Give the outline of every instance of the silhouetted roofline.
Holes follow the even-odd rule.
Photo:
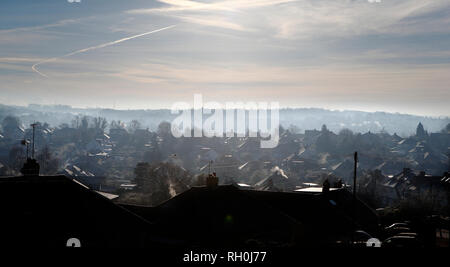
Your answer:
[[[115,206],[124,212],[137,218],[145,222],[145,223],[152,224],[144,218],[115,203],[107,197],[96,191],[91,189],[79,181],[68,177],[63,175],[50,175],[48,176],[19,176],[11,177],[13,176],[5,177],[0,177],[0,187],[2,183],[58,183],[56,182],[70,183],[81,188],[93,196],[95,196],[102,201],[106,201]]]

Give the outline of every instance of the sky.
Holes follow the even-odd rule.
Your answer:
[[[430,116],[450,116],[450,1],[446,0],[286,0],[83,0],[77,2],[70,0],[1,0],[0,5],[0,103],[13,105],[42,104],[63,104],[78,107],[97,107],[123,109],[147,109],[170,108],[173,103],[180,101],[192,102],[194,94],[201,93],[205,101],[224,103],[228,101],[278,101],[281,107],[316,107],[330,109],[396,112]]]

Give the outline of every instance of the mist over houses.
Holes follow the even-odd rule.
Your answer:
[[[70,116],[70,120],[55,126],[44,121],[36,123],[34,136],[36,153],[35,157],[40,166],[39,173],[43,176],[61,175],[101,194],[145,221],[160,225],[164,232],[173,239],[181,238],[180,242],[190,242],[193,237],[186,233],[173,231],[180,216],[189,217],[193,227],[202,228],[202,220],[191,213],[184,214],[172,213],[173,210],[215,210],[211,203],[228,202],[223,208],[230,211],[226,214],[217,211],[214,216],[225,216],[230,223],[241,215],[240,202],[232,198],[253,200],[245,204],[252,210],[265,209],[267,205],[274,208],[273,220],[268,221],[260,230],[247,230],[257,236],[265,226],[273,228],[289,225],[290,230],[255,240],[251,235],[233,232],[230,242],[274,242],[278,244],[288,244],[291,237],[298,234],[303,245],[312,242],[313,237],[295,232],[300,228],[307,232],[310,226],[312,233],[323,234],[322,242],[329,244],[347,239],[352,229],[346,229],[345,224],[356,222],[351,209],[353,182],[354,152],[358,151],[357,183],[356,190],[361,206],[359,228],[372,233],[379,233],[377,217],[381,214],[387,218],[383,223],[394,222],[398,212],[403,216],[409,209],[420,208],[423,216],[449,216],[450,123],[436,131],[426,131],[427,125],[420,123],[413,126],[416,132],[408,136],[389,133],[383,130],[358,132],[345,128],[334,133],[325,123],[318,128],[301,131],[295,126],[281,127],[279,145],[272,149],[260,149],[260,138],[183,138],[173,138],[169,122],[160,122],[155,130],[145,126],[137,119],[128,121],[112,120],[97,116]],[[16,115],[3,111],[1,119],[0,144],[0,176],[20,176],[22,167],[31,149],[27,140],[32,140],[33,130]],[[238,224],[245,229],[250,229],[257,217],[256,213]],[[217,179],[213,196],[207,186],[213,172]],[[220,234],[226,236],[231,224],[218,225]],[[307,203],[322,211],[304,207],[301,215],[295,207]],[[336,225],[325,224],[318,226],[313,226],[326,218],[336,221]],[[206,244],[214,243],[206,237],[211,233],[203,232]],[[200,204],[196,199],[203,199],[210,204]],[[4,180],[13,183],[13,178]],[[283,237],[280,241],[275,236]],[[327,209],[330,214],[324,214]]]
[[[415,134],[415,126],[421,121],[429,132],[438,132],[450,122],[450,118],[446,117],[430,117],[404,114],[380,112],[369,112],[345,110],[341,111],[316,108],[286,108],[280,110],[280,122],[282,126],[303,133],[307,130],[316,129],[320,129],[323,124],[327,125],[328,129],[336,133],[345,128],[359,133],[370,132],[386,132],[390,134],[396,133],[402,137],[406,137]],[[130,122],[133,120],[139,121],[144,128],[148,128],[152,131],[156,131],[159,124],[163,121],[172,121],[177,115],[171,114],[171,110],[166,109],[148,110],[122,110],[103,108],[77,108],[65,105],[43,105],[31,104],[27,106],[13,106],[0,104],[0,117],[4,117],[8,115],[13,115],[19,118],[26,126],[36,121],[46,122],[55,127],[64,124],[69,124],[78,116],[99,117],[106,118],[109,122],[113,121]]]

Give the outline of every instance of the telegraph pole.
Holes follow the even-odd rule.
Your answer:
[[[33,129],[32,136],[32,159],[34,159],[35,153],[35,128],[38,124],[36,123],[34,123],[30,125]]]
[[[353,176],[354,180],[353,187],[353,196],[355,200],[356,198],[356,184],[357,172],[357,168],[358,156],[357,152],[354,152],[354,172]]]
[[[356,223],[356,189],[357,183],[356,185],[357,172],[357,168],[358,156],[357,152],[354,152],[354,164],[353,183],[353,201],[352,205],[353,210],[352,211],[353,219],[353,223],[354,227],[352,235],[352,246],[356,245],[355,244],[355,233],[357,229],[356,228],[357,224]]]

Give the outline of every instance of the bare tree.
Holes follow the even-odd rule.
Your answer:
[[[104,132],[108,125],[107,119],[103,117],[97,117],[93,119],[93,128],[102,130]]]
[[[124,122],[120,121],[122,120],[116,120],[118,121],[113,120],[112,122],[111,120],[110,127],[112,129],[124,128],[125,126]]]

